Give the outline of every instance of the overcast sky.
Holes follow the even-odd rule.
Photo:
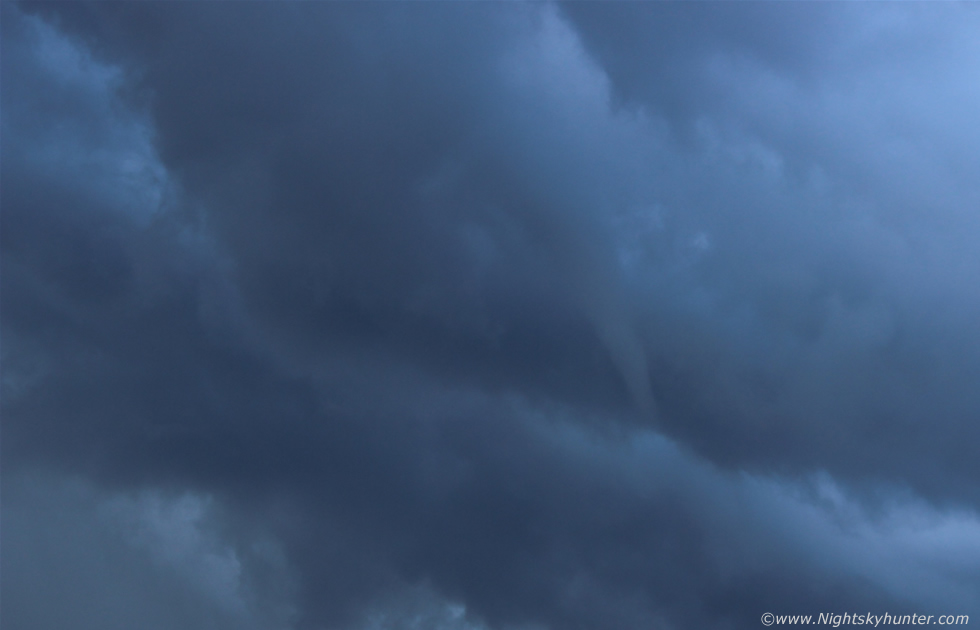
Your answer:
[[[980,618],[980,3],[843,3],[38,3],[2,2],[2,262],[2,623],[4,630],[218,629],[267,630],[734,630],[762,628],[762,614],[965,614]]]

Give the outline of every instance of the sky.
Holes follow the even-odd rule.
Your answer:
[[[966,615],[980,621],[980,32],[979,4],[756,2],[536,3],[2,2],[0,68],[0,302],[1,622],[5,630],[115,629],[368,630],[738,630],[764,627],[762,615]]]

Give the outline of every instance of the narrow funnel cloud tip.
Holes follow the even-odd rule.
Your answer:
[[[627,319],[624,313],[611,311],[608,306],[603,308],[596,322],[599,335],[621,375],[639,412],[650,422],[657,422],[657,410],[650,383],[650,378],[644,346]]]

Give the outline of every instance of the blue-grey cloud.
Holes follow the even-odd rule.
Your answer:
[[[969,7],[722,4],[522,5],[8,3],[3,5],[2,252],[4,553],[4,625],[21,629],[145,622],[147,627],[364,628],[755,628],[761,614],[877,613],[978,613],[980,529],[977,463],[980,362],[976,155],[975,12]],[[85,575],[86,589],[66,594]]]

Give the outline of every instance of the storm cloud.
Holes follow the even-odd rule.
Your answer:
[[[758,628],[762,613],[980,615],[980,83],[980,13],[971,4],[705,3],[96,3],[2,4],[2,296],[3,625],[12,629],[124,627],[168,628],[491,629]]]

